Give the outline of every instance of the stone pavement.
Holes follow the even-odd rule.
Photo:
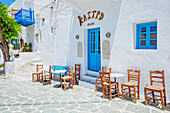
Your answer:
[[[170,113],[166,110],[167,111],[163,111],[159,108],[144,105],[144,100],[138,100],[137,104],[135,104],[131,101],[126,99],[122,102],[121,98],[115,98],[111,100],[113,101],[109,101],[109,99],[105,99],[101,98],[102,94],[101,92],[96,92],[93,90],[86,88],[78,86],[74,86],[74,89],[69,88],[66,92],[64,91],[60,88],[56,88],[56,85],[60,83],[56,81],[52,81],[52,85],[48,84],[43,87],[41,83],[37,82],[32,83],[31,81],[16,81],[8,78],[4,76],[0,76],[0,112],[3,113],[24,113],[22,112],[31,113],[88,113],[92,112],[101,113],[162,113]]]

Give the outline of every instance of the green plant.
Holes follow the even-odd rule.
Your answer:
[[[19,56],[18,52],[17,54],[14,54],[15,59],[16,58],[19,57]]]
[[[19,43],[16,45],[19,50],[20,48],[20,44]]]
[[[30,42],[27,46],[27,43],[24,43],[26,44],[22,46],[21,51],[24,52],[31,52],[32,50],[32,43]]]
[[[36,32],[35,37],[38,37],[40,35],[37,33]]]
[[[3,51],[4,61],[5,62],[10,60],[9,49],[8,43],[10,39],[20,38],[18,37],[20,36],[19,32],[21,32],[21,27],[23,27],[19,24],[17,24],[15,18],[14,20],[12,16],[9,16],[9,13],[12,12],[8,10],[8,6],[5,5],[0,2],[0,39],[1,45],[2,45],[0,49]]]
[[[53,9],[53,6],[49,7],[52,9]]]
[[[3,62],[2,65],[3,69],[5,65]]]

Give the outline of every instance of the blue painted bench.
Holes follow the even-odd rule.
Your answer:
[[[51,70],[51,74],[64,76],[67,75],[68,75],[69,67],[70,66],[62,66],[52,65]],[[52,72],[56,70],[67,70],[67,72],[65,73],[53,73],[55,72]],[[49,73],[49,71],[45,71],[48,73]]]

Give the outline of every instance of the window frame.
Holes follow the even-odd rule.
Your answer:
[[[157,49],[157,21],[155,21],[153,22],[142,23],[136,24],[136,49]],[[156,38],[150,38],[150,34],[152,33],[156,33]],[[152,40],[156,40],[156,45],[150,45],[150,41]],[[156,31],[151,31],[150,27],[152,26],[156,26]],[[142,34],[146,34],[146,39],[141,39],[140,36]],[[144,46],[145,45],[140,45],[140,42],[143,41],[141,40],[146,41],[146,45]],[[146,30],[147,31],[143,32],[140,31],[142,27],[144,28],[145,26]]]

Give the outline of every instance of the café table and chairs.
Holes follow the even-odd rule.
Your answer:
[[[100,78],[101,78],[102,90],[103,94],[103,98],[105,98],[105,95],[108,94],[110,95],[110,101],[111,101],[113,96],[117,95],[119,98],[119,86],[118,82],[115,82],[111,81],[110,72],[99,72]],[[117,93],[113,93],[114,90],[114,92],[117,91]],[[114,89],[113,86],[116,86]]]
[[[102,88],[101,82],[101,78],[97,78],[95,81],[95,92],[97,92],[97,88],[99,87]],[[107,72],[111,73],[111,68],[110,68],[103,66],[102,67],[102,72]]]

